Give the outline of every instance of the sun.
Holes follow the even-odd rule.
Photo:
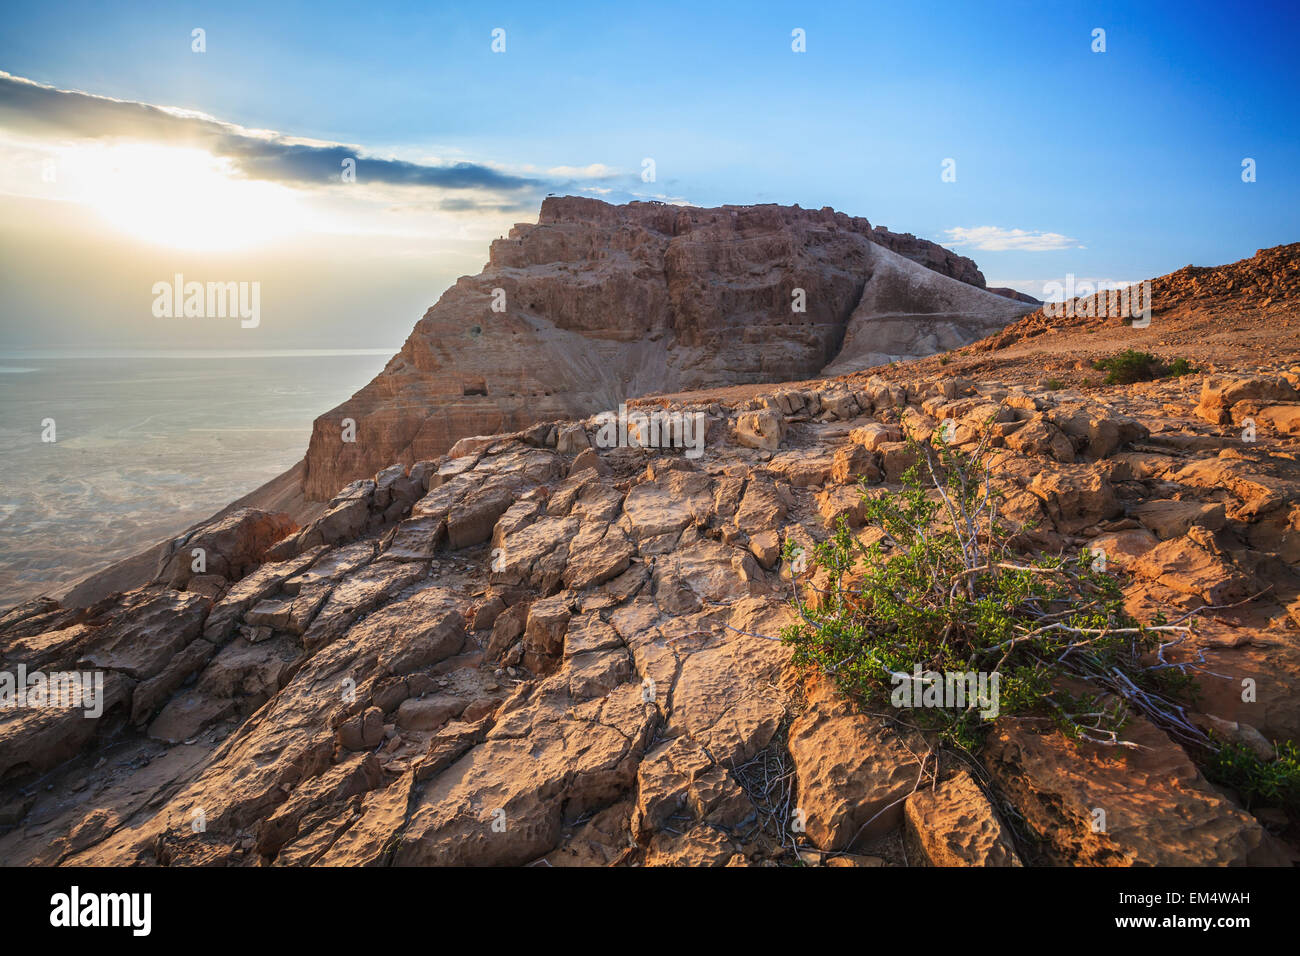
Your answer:
[[[291,190],[278,184],[239,178],[229,160],[219,158],[199,149],[123,143],[82,145],[65,149],[59,163],[80,200],[93,209],[110,227],[126,235],[168,247],[191,250],[235,250],[264,244],[295,232],[302,219],[297,195]]]

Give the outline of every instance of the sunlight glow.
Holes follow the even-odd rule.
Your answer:
[[[231,171],[230,163],[201,150],[143,144],[81,145],[60,150],[60,169],[80,200],[95,210],[112,228],[131,236],[168,247],[196,250],[233,250],[263,244],[300,230],[302,211],[296,192],[277,184],[240,178]]]

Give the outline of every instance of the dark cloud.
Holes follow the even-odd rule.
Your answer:
[[[522,213],[535,211],[537,203],[528,201],[510,202],[479,201],[471,198],[454,197],[441,200],[436,206],[440,211],[453,213],[470,212],[505,213]]]
[[[442,165],[430,165],[362,156],[357,149],[340,144],[318,145],[289,142],[280,137],[261,138],[232,125],[203,117],[179,115],[152,105],[56,89],[0,72],[0,126],[40,137],[90,139],[129,138],[205,149],[213,154],[231,159],[242,174],[254,179],[301,184],[317,184],[339,180],[344,159],[355,159],[357,182],[460,190],[533,191],[551,187],[545,181],[512,175],[485,165],[465,162]]]

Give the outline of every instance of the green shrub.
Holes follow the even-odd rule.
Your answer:
[[[980,448],[971,455],[936,440],[930,445],[908,440],[919,461],[905,473],[903,490],[863,489],[867,524],[883,532],[882,540],[865,547],[841,521],[831,537],[814,549],[820,579],[825,578],[816,608],[806,602],[796,585],[794,602],[801,621],[783,631],[781,638],[793,647],[795,664],[824,671],[853,700],[878,709],[919,665],[923,672],[997,674],[1000,713],[1049,719],[1075,738],[1131,747],[1117,736],[1133,709],[1167,727],[1189,728],[1180,711],[1163,696],[1186,679],[1180,666],[1143,667],[1138,658],[1145,652],[1192,629],[1188,624],[1138,624],[1124,611],[1120,581],[1089,553],[1018,560],[1013,551],[1017,533],[998,514],[1000,495],[995,492]],[[991,719],[973,703],[965,708],[921,707],[899,714],[910,723],[938,730],[947,741],[974,749]]]
[[[1251,749],[1235,742],[1215,740],[1219,749],[1210,755],[1206,768],[1207,775],[1211,780],[1233,788],[1240,794],[1248,807],[1254,804],[1281,807],[1295,811],[1300,810],[1300,749],[1294,741],[1287,741],[1275,745],[1277,752],[1276,759],[1265,762]]]
[[[1093,361],[1092,368],[1109,373],[1104,381],[1105,385],[1128,384],[1144,381],[1149,381],[1168,376],[1181,376],[1195,373],[1196,369],[1183,358],[1176,359],[1172,364],[1166,364],[1156,356],[1149,353],[1129,349],[1114,356]]]

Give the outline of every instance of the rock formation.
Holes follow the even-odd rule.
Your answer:
[[[666,865],[1257,865],[1294,863],[1298,843],[1294,817],[1209,782],[1181,744],[1140,718],[1123,731],[1142,748],[1131,753],[1069,739],[1046,722],[999,717],[979,762],[930,760],[920,731],[847,703],[824,680],[794,669],[778,632],[793,619],[791,580],[815,586],[823,569],[782,558],[787,540],[809,550],[841,520],[865,537],[860,480],[892,488],[913,459],[902,430],[924,437],[952,420],[953,441],[971,451],[985,422],[997,417],[987,454],[1009,519],[1024,527],[1023,547],[1050,552],[1104,548],[1136,617],[1251,600],[1209,612],[1184,655],[1206,667],[1191,719],[1270,758],[1272,742],[1300,739],[1300,416],[1300,340],[1294,296],[1250,308],[1237,336],[1209,344],[1219,362],[1194,374],[1125,386],[1102,386],[1079,357],[1201,334],[1208,319],[1194,299],[1162,312],[1163,328],[1057,321],[1051,330],[906,365],[796,383],[723,387],[641,401],[635,407],[701,415],[705,454],[693,460],[677,448],[599,447],[597,418],[563,418],[504,433],[463,438],[445,454],[346,483],[304,525],[250,510],[224,514],[161,557],[158,581],[81,609],[35,600],[0,617],[0,669],[54,672],[92,667],[106,676],[101,714],[38,706],[0,711],[0,864],[433,864]],[[222,558],[188,577],[176,559],[202,543]],[[1259,322],[1284,360],[1254,350]],[[1107,829],[1095,831],[1091,808],[1107,808]]]
[[[838,212],[771,205],[697,208],[638,202],[616,207],[590,198],[546,198],[537,223],[519,225],[493,244],[483,273],[459,279],[424,316],[386,369],[354,397],[316,420],[306,460],[305,490],[310,498],[327,499],[342,485],[394,462],[408,464],[444,453],[462,436],[518,429],[538,421],[591,414],[646,394],[725,385],[793,380],[820,374],[831,362],[839,372],[971,343],[1029,311],[1029,306],[983,291],[984,278],[972,261],[912,235],[900,235]],[[344,441],[344,419],[355,421],[354,441]]]
[[[1042,302],[1032,296],[1014,289],[1006,287],[987,287],[987,291],[1021,302],[1037,306],[1042,305]]]

